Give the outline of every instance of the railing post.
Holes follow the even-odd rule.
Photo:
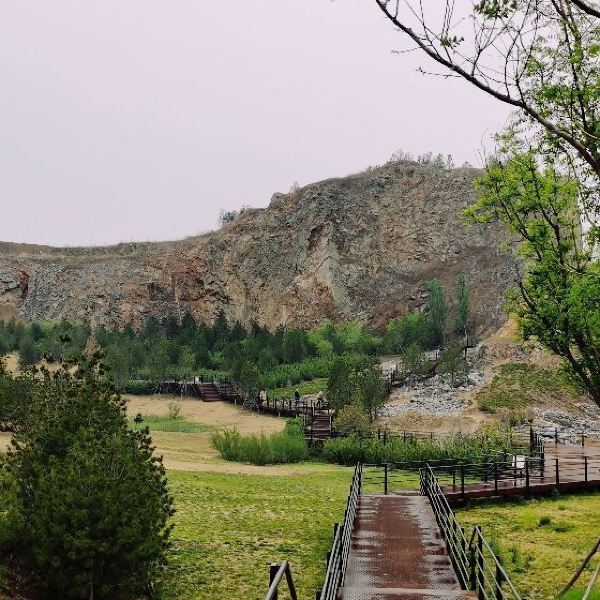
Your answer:
[[[555,427],[555,444],[556,446],[559,442],[558,433],[558,429],[559,428]]]
[[[496,565],[496,574],[495,578],[496,586],[496,595],[495,593],[496,600],[503,600],[504,597],[502,589],[503,577],[502,571],[499,565]]]
[[[584,458],[584,467],[585,478],[584,480],[586,484],[588,481],[588,458],[586,455]]]
[[[477,535],[478,561],[477,559],[478,567],[478,578],[477,576],[478,584],[478,592],[479,600],[485,600],[485,592],[484,588],[485,584],[484,573],[483,540],[481,529],[477,526]]]
[[[556,488],[558,492],[559,490],[560,483],[559,464],[559,460],[557,457],[555,460],[555,472]]]
[[[581,437],[581,446],[584,447],[585,447],[585,434],[586,433],[582,432]]]
[[[529,461],[528,457],[525,457],[525,468],[526,486],[526,490],[528,497],[530,494],[530,478]]]
[[[476,566],[476,555],[475,546],[471,545],[469,550],[470,578],[470,588],[473,592],[477,589]]]
[[[269,587],[270,587],[274,580],[279,570],[279,565],[276,563],[271,563],[269,573]],[[278,590],[275,590],[275,591],[272,597],[273,600],[278,600]]]
[[[387,443],[387,429],[385,429],[383,433],[383,441],[384,447]]]
[[[495,492],[498,492],[498,467],[497,462],[494,462],[494,488]]]
[[[530,454],[534,453],[533,452],[534,446],[534,434],[533,427],[534,426],[530,425]]]
[[[460,467],[461,483],[461,495],[464,500],[465,492],[465,478],[464,467],[464,463],[461,463]]]
[[[465,567],[468,563],[468,559],[467,550],[466,543],[467,545],[465,528],[461,526],[460,530],[462,534],[461,537],[461,552]],[[466,589],[468,589],[469,582],[468,579],[468,574],[466,571],[464,574],[465,579],[464,584]]]
[[[386,462],[384,465],[384,494],[387,495],[388,493],[388,465]]]

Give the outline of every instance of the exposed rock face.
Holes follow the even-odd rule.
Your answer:
[[[275,194],[268,209],[248,211],[220,231],[177,242],[126,244],[112,247],[65,249],[0,243],[0,319],[15,314],[28,321],[68,318],[120,327],[128,321],[139,327],[148,316],[180,315],[189,309],[200,320],[210,322],[222,307],[230,320],[255,321],[267,326],[312,326],[324,318],[336,320],[352,318],[379,326],[392,317],[424,304],[426,280],[437,275],[451,289],[459,272],[467,275],[471,288],[474,313],[485,330],[504,322],[500,305],[514,274],[514,260],[499,248],[506,239],[499,225],[469,227],[461,222],[460,211],[473,200],[472,180],[479,172],[473,169],[440,170],[403,161],[349,177],[312,184],[288,195]]]

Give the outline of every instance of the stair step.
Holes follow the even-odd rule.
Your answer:
[[[477,597],[475,593],[459,589],[445,589],[441,588],[425,589],[401,588],[359,587],[342,587],[338,593],[338,600],[391,600],[395,599],[410,600],[432,599],[439,600],[472,600]]]

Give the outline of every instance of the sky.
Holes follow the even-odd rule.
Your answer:
[[[411,47],[383,16],[372,0],[110,0],[0,0],[0,240],[58,245],[99,245],[131,241],[177,239],[216,228],[220,209],[267,206],[274,192],[287,192],[296,181],[302,185],[330,177],[347,175],[387,161],[398,148],[416,155],[429,151],[453,155],[455,163],[480,164],[481,148],[506,121],[509,110],[463,82],[418,73],[418,66],[435,71],[437,66],[418,52],[396,53]]]

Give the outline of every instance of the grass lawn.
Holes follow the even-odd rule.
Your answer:
[[[147,426],[151,432],[157,431],[164,432],[195,433],[201,433],[209,431],[212,429],[209,425],[190,421],[184,417],[170,418],[166,416],[152,415],[144,415],[142,423],[137,423],[131,420],[131,427],[134,429],[142,429]]]
[[[270,563],[289,559],[300,599],[313,599],[322,582],[327,552],[331,544],[333,523],[342,520],[353,469],[326,465],[305,464],[301,472],[288,475],[246,475],[200,472],[196,473],[169,471],[170,489],[175,498],[176,516],[167,571],[158,587],[161,600],[227,599],[231,598],[258,599],[263,597],[268,587],[268,568]]]
[[[540,499],[527,501],[499,502],[474,504],[458,511],[459,522],[466,526],[481,525],[488,540],[492,540],[498,548],[505,567],[515,586],[522,596],[532,600],[554,598],[568,582],[600,536],[600,493],[585,494],[559,497],[555,499]],[[582,576],[580,587],[587,585],[590,575],[589,571]],[[580,588],[578,596],[575,592],[569,600],[581,598],[583,592]],[[596,600],[600,599],[600,585],[596,585],[597,593]],[[594,569],[600,557],[596,557],[591,563]]]
[[[558,370],[543,369],[532,364],[518,363],[508,363],[499,367],[491,383],[483,387],[476,395],[477,404],[481,410],[493,413],[501,409],[518,410],[543,402],[552,404],[556,403],[564,405],[565,401],[575,401],[578,397],[577,390],[567,383],[564,376]]]
[[[275,398],[288,398],[293,397],[296,389],[298,389],[301,395],[314,394],[318,394],[319,390],[325,392],[327,385],[327,378],[318,378],[313,380],[299,383],[300,384],[284,387],[268,390],[269,396]]]

